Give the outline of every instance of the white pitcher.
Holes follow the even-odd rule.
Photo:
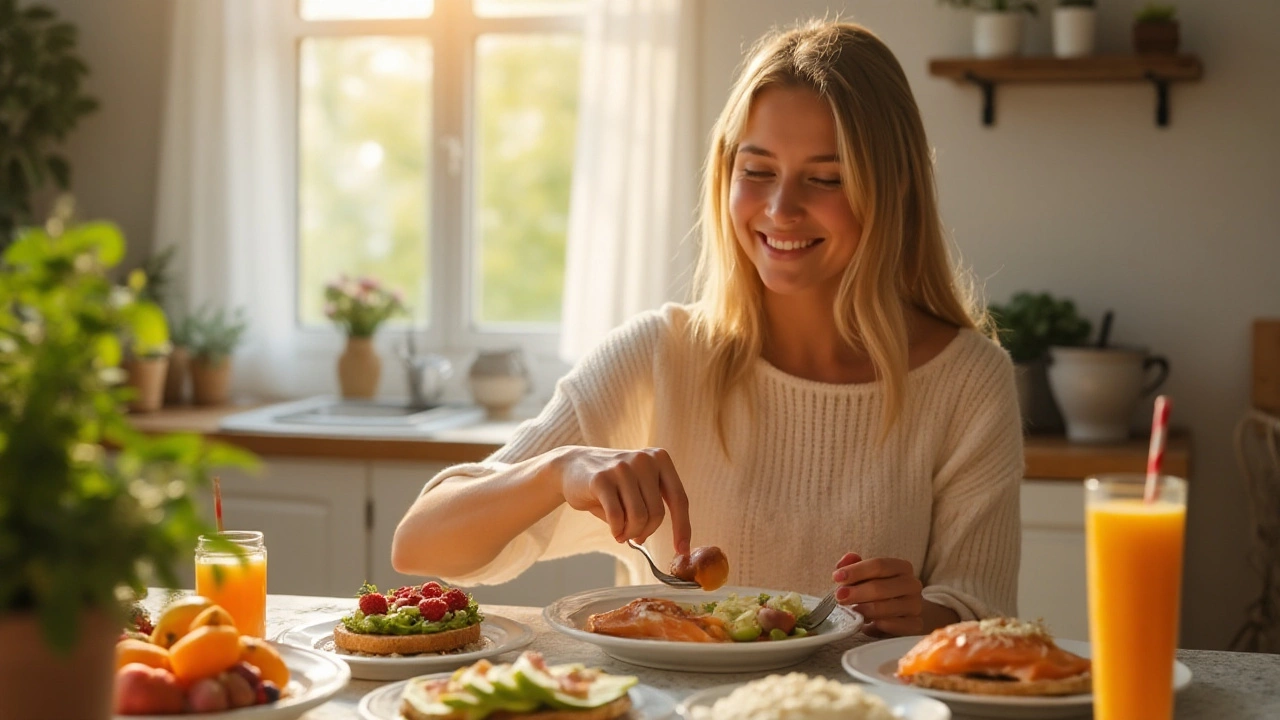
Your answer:
[[[1116,347],[1055,347],[1050,348],[1049,384],[1065,422],[1068,440],[1079,442],[1118,442],[1128,439],[1133,415],[1139,401],[1157,390],[1168,377],[1169,363],[1164,357],[1150,355],[1143,349]]]

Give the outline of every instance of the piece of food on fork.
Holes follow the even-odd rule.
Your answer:
[[[1059,648],[1044,625],[1011,618],[993,618],[984,620],[955,623],[938,629],[922,639],[898,661],[897,677],[919,687],[978,694],[1030,696],[1066,695],[1091,692],[1091,664],[1089,660]]]
[[[683,580],[696,582],[703,590],[710,591],[720,588],[727,582],[729,571],[729,564],[726,556],[720,548],[715,546],[696,547],[689,555],[677,554],[673,556],[670,568],[670,574]]]

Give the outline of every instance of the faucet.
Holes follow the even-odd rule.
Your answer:
[[[438,404],[445,388],[445,384],[452,374],[452,364],[442,355],[431,353],[418,354],[413,333],[407,333],[399,354],[405,366],[410,394],[410,408],[430,408]]]

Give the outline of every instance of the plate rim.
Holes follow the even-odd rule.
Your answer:
[[[357,714],[361,720],[387,720],[382,716],[374,715],[369,707],[372,703],[375,696],[379,697],[384,694],[392,694],[393,689],[397,693],[401,692],[404,685],[412,680],[419,678],[442,678],[450,676],[452,672],[439,672],[420,675],[379,685],[362,695],[356,707]],[[669,702],[670,707],[666,715],[658,715],[663,720],[676,720],[676,714],[679,702],[667,692],[641,681],[633,688],[646,692],[650,692],[663,697]]]
[[[838,604],[833,612],[843,612],[852,626],[845,628],[836,628],[833,623],[829,630],[783,641],[756,643],[692,643],[675,641],[627,638],[592,633],[560,619],[559,614],[568,615],[597,600],[616,599],[618,595],[629,596],[634,600],[640,597],[663,597],[662,593],[673,594],[666,597],[679,602],[681,593],[693,593],[658,584],[633,586],[617,586],[587,590],[561,597],[543,608],[542,617],[547,625],[558,632],[608,649],[627,650],[688,651],[693,654],[716,654],[727,652],[741,656],[769,655],[803,648],[815,651],[822,646],[856,634],[862,629],[866,620],[859,612]],[[751,586],[725,586],[714,591],[707,591],[708,597],[743,591],[753,595],[763,592],[775,595],[789,592]],[[820,599],[815,596],[798,593],[811,608]],[[575,603],[577,607],[565,614],[561,610]]]
[[[900,682],[886,680],[877,674],[868,673],[853,665],[853,658],[873,651],[896,652],[895,658],[899,658],[926,635],[887,638],[848,649],[841,656],[841,666],[847,674],[856,679],[876,685],[905,688],[947,703],[1008,708],[1046,709],[1085,707],[1093,704],[1093,692],[1061,696],[1009,696],[973,694],[919,687]],[[1174,694],[1180,692],[1191,684],[1194,675],[1189,667],[1174,657]],[[1066,638],[1054,638],[1055,643],[1065,650],[1078,654],[1084,651],[1083,657],[1089,657],[1089,642]],[[901,652],[897,652],[898,645],[904,646]]]
[[[324,682],[313,686],[310,694],[286,698],[270,705],[258,705],[227,710],[217,713],[136,716],[112,714],[112,720],[135,720],[140,717],[145,717],[149,720],[189,720],[195,715],[212,720],[232,720],[239,717],[252,718],[270,718],[281,717],[293,712],[289,717],[296,717],[336,696],[351,680],[351,670],[345,663],[319,650],[280,642],[276,640],[266,640],[279,650],[288,667],[286,654],[293,653],[307,655],[334,670],[334,674]],[[296,669],[290,666],[291,675]]]
[[[692,715],[690,711],[694,705],[695,701],[703,700],[702,696],[717,692],[726,691],[721,697],[752,681],[738,681],[740,682],[725,683],[696,691],[680,701],[676,708],[674,720],[691,720]],[[922,695],[911,693],[915,699],[930,703],[943,710],[944,718],[951,718],[952,714],[951,708],[939,699]],[[905,693],[910,693],[908,688],[904,686],[876,685],[868,683],[850,682],[850,684],[874,690],[881,689],[899,690]]]
[[[481,623],[483,635],[483,624],[492,621],[492,626],[500,628],[514,638],[492,648],[448,655],[442,654],[425,654],[396,657],[387,657],[347,655],[306,646],[285,640],[286,636],[295,633],[310,634],[304,633],[304,629],[338,622],[347,614],[335,615],[328,619],[294,625],[277,634],[277,642],[294,647],[306,649],[332,657],[346,664],[354,663],[359,666],[381,668],[408,667],[424,663],[424,670],[428,670],[429,665],[451,663],[455,660],[467,661],[481,659],[527,647],[534,639],[535,633],[529,625],[502,615],[484,612],[485,619]],[[312,642],[318,641],[333,633],[329,632],[312,637]]]

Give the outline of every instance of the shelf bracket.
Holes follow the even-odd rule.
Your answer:
[[[1155,120],[1158,127],[1167,127],[1169,123],[1169,102],[1168,98],[1169,80],[1161,77],[1150,71],[1145,73],[1145,78],[1152,82],[1156,90],[1156,111]]]
[[[983,96],[983,100],[982,121],[984,126],[993,126],[995,117],[995,104],[994,100],[995,88],[995,83],[991,81],[979,77],[971,71],[966,71],[964,75],[966,80],[976,85],[981,89]]]

